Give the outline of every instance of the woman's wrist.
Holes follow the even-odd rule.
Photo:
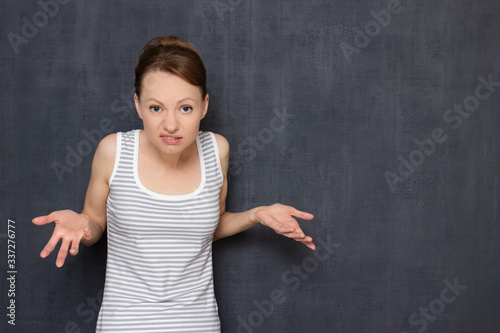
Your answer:
[[[251,216],[251,220],[255,226],[256,223],[257,224],[262,223],[262,220],[260,216],[260,212],[268,206],[259,206],[257,207],[256,207],[251,210],[252,215]]]

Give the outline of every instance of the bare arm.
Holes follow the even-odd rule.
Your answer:
[[[89,183],[85,199],[84,207],[81,214],[89,217],[89,224],[92,234],[92,238],[88,240],[86,239],[82,240],[83,245],[90,246],[97,242],[102,237],[107,225],[107,216],[106,203],[109,192],[109,182],[113,169],[115,160],[117,135],[115,133],[109,135],[102,140],[98,146],[93,160],[91,177]]]
[[[213,239],[215,240],[230,236],[243,231],[254,226],[259,223],[268,226],[278,233],[301,242],[310,248],[314,250],[315,246],[312,241],[311,237],[305,235],[296,221],[293,216],[308,220],[312,219],[314,215],[304,212],[302,212],[292,207],[280,204],[276,204],[269,206],[260,206],[241,213],[234,213],[226,212],[225,205],[227,193],[227,176],[229,161],[229,145],[226,139],[220,135],[216,135],[222,170],[224,178],[220,196],[220,217],[218,226],[215,231]]]
[[[55,211],[45,216],[40,216],[33,219],[33,223],[37,225],[43,225],[54,222],[55,226],[52,236],[40,254],[42,258],[47,257],[55,248],[59,241],[61,241],[61,246],[57,257],[56,264],[59,268],[63,265],[68,252],[72,255],[76,255],[78,252],[80,241],[89,247],[100,239],[106,228],[106,202],[109,191],[109,180],[113,169],[116,149],[116,134],[111,134],[102,140],[98,146],[93,160],[91,177],[87,191],[83,210],[81,214],[68,210]]]

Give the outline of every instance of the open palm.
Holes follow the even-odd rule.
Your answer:
[[[54,230],[52,236],[40,254],[42,258],[47,257],[54,249],[61,239],[61,246],[56,261],[56,266],[59,267],[63,266],[69,249],[70,255],[76,255],[78,252],[79,246],[81,239],[91,239],[91,231],[89,225],[89,218],[82,214],[77,214],[76,212],[69,210],[62,210],[60,211],[55,211],[48,215],[34,218],[33,223],[37,225],[43,225],[54,222],[55,224]]]
[[[263,207],[256,212],[256,216],[260,223],[271,228],[277,233],[304,243],[305,245],[314,250],[315,246],[312,241],[311,237],[305,235],[294,217],[306,220],[311,220],[315,217],[309,213],[300,211],[290,206],[279,204],[274,204],[274,205]]]

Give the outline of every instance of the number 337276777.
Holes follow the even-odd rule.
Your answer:
[[[15,221],[13,221],[9,219],[8,222],[8,231],[7,235],[8,239],[8,262],[7,262],[9,270],[14,270],[16,266],[15,247]]]

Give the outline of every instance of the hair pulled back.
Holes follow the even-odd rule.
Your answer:
[[[206,97],[206,71],[202,60],[197,50],[192,44],[185,40],[176,36],[170,36],[166,37],[155,37],[146,44],[139,55],[138,63],[135,69],[135,91],[138,97],[140,96],[144,75],[151,71],[161,71],[173,73],[193,85],[200,87],[202,92],[202,98]]]

